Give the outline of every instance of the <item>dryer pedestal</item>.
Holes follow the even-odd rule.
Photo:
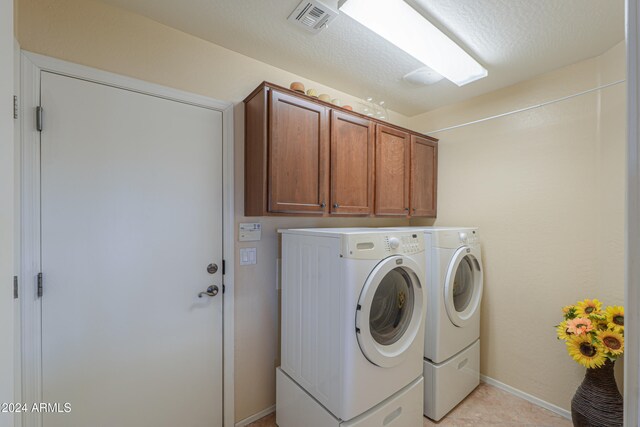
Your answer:
[[[435,421],[439,421],[479,385],[480,377],[480,339],[473,344],[452,357],[439,364],[435,364],[425,359],[424,364],[424,415]]]
[[[420,410],[423,397],[423,377],[421,376],[395,394],[364,413],[350,420],[345,421],[337,419],[285,373],[279,367],[276,374],[277,396],[278,405],[276,415],[276,422],[279,427],[377,427],[410,427],[423,426],[423,417]]]

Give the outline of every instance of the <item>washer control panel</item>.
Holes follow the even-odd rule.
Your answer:
[[[343,257],[363,259],[381,259],[391,255],[404,254],[416,254],[425,250],[424,233],[416,232],[394,232],[390,233],[353,234],[346,237],[343,242]]]
[[[385,245],[387,250],[391,253],[397,253],[410,254],[417,253],[424,250],[424,245],[423,240],[420,239],[420,233],[412,233],[408,234],[404,233],[402,234],[385,236]]]

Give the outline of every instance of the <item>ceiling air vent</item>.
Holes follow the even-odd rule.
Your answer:
[[[303,0],[289,16],[287,20],[291,21],[304,28],[308,31],[315,34],[327,27],[328,25],[338,14],[337,10],[330,7],[318,1],[312,0]]]

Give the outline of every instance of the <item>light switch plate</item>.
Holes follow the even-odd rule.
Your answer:
[[[257,241],[261,240],[261,223],[239,223],[239,241]]]
[[[240,265],[253,265],[257,263],[257,248],[240,248]]]

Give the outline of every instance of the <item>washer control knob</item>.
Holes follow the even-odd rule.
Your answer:
[[[467,233],[462,232],[458,234],[460,235],[459,236],[460,240],[462,243],[466,243],[467,241]]]
[[[400,241],[399,239],[395,237],[391,237],[390,239],[389,237],[389,245],[391,249],[397,249],[400,245]]]

